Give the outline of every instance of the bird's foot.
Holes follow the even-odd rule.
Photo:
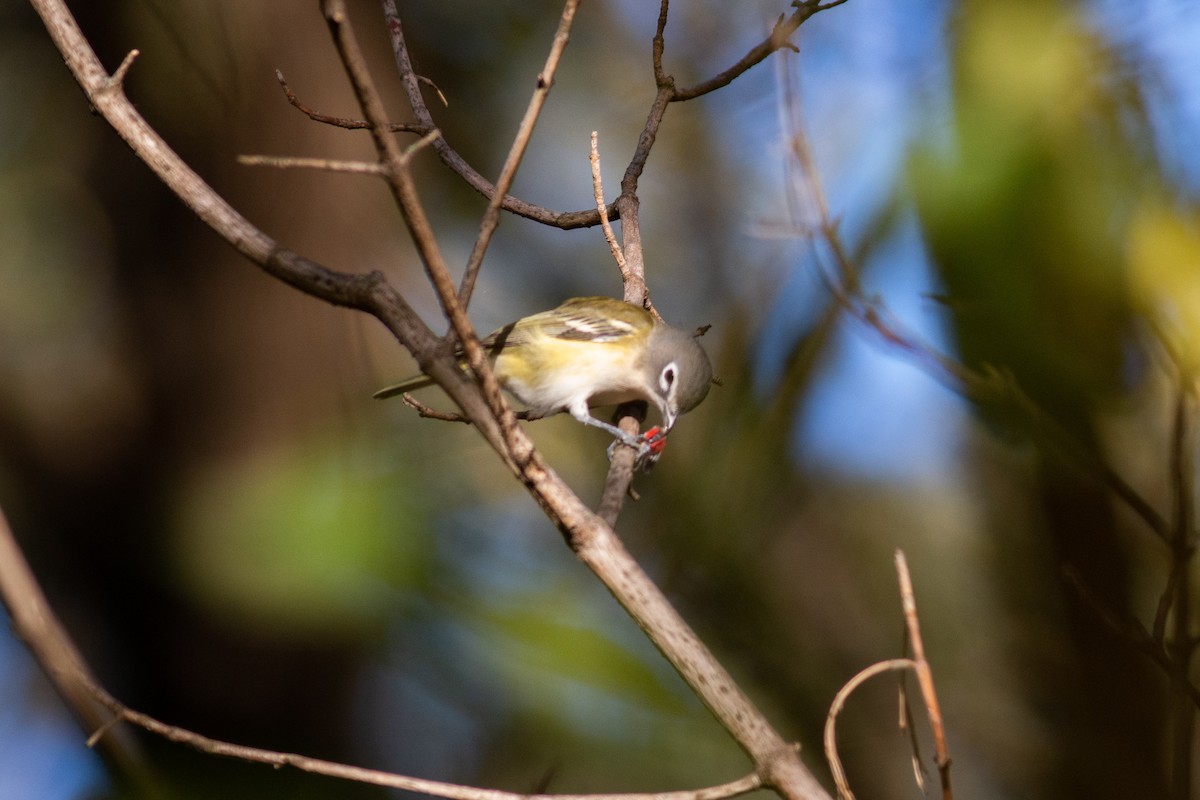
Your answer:
[[[617,447],[624,445],[633,448],[636,452],[634,464],[634,470],[648,472],[654,467],[666,444],[666,432],[655,425],[642,434],[636,437],[622,432],[622,436],[614,439],[606,451],[611,462]]]

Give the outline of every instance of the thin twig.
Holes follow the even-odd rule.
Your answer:
[[[609,221],[608,209],[604,199],[597,131],[592,131],[590,139],[589,160],[591,169],[594,199],[600,216],[603,233],[621,275],[624,294],[626,298],[641,298],[641,303],[653,316],[657,321],[662,322],[662,318],[650,298],[648,286],[644,274],[644,268],[640,271],[631,268],[624,254],[624,250],[618,242]]]
[[[895,552],[895,562],[898,575],[904,617],[910,646],[912,650],[914,669],[924,702],[934,741],[936,760],[941,781],[943,800],[953,800],[950,775],[951,762],[943,720],[930,666],[926,659],[912,583],[905,555],[900,549]]]
[[[420,778],[366,768],[290,753],[236,744],[212,738],[159,720],[147,714],[130,709],[93,682],[90,687],[93,696],[114,715],[112,721],[124,721],[171,741],[210,755],[233,758],[247,762],[269,765],[276,768],[289,767],[303,772],[365,784],[404,790],[451,800],[720,800],[753,791],[761,787],[761,780],[755,773],[727,783],[700,789],[658,793],[542,794],[524,794]],[[110,727],[111,720],[100,732]]]
[[[917,679],[933,736],[943,800],[953,800],[950,778],[950,759],[940,707],[938,703],[931,670],[925,655],[911,578],[904,553],[897,549],[895,557],[907,642],[913,653],[912,658],[898,658],[876,663],[857,673],[838,691],[827,715],[823,739],[826,756],[841,800],[855,800],[837,751],[836,736],[836,720],[849,696],[866,681],[885,672],[904,670],[912,670]],[[923,787],[918,756],[914,755],[914,768],[918,784]],[[907,705],[902,703],[901,728],[911,727],[909,715],[903,712]]]
[[[1175,599],[1177,587],[1182,573],[1186,571],[1188,566],[1187,562],[1182,563],[1174,562],[1171,566],[1168,576],[1158,601],[1150,635],[1155,643],[1162,647],[1166,647],[1166,629],[1171,609]]]
[[[409,393],[404,393],[401,398],[404,404],[416,411],[420,417],[449,422],[458,422],[466,424],[472,424],[472,420],[466,415],[453,412],[447,412],[439,411],[418,401]],[[516,418],[522,420],[529,420],[529,411],[522,410],[515,413]]]
[[[593,192],[597,210],[599,215],[603,233],[624,282],[629,276],[629,270],[621,247],[616,238],[609,220],[608,208],[604,200],[603,187],[598,146],[598,131],[592,131],[590,138],[589,161],[591,168]]]
[[[913,669],[916,662],[906,658],[899,658],[876,663],[864,669],[851,678],[836,694],[826,718],[823,739],[825,754],[841,800],[854,800],[855,796],[850,789],[846,774],[838,753],[836,741],[836,720],[850,695],[866,681],[871,678],[889,671]]]
[[[132,49],[127,54],[117,69],[109,79],[110,86],[115,87],[123,87],[125,77],[133,63],[140,54],[140,50]]]
[[[373,162],[350,161],[320,158],[255,155],[242,155],[237,157],[238,163],[248,166],[264,166],[285,169],[303,168],[342,173],[375,175],[380,176],[385,174],[385,170],[379,163]]]
[[[766,38],[753,47],[741,58],[728,68],[717,75],[693,86],[677,90],[673,94],[672,100],[678,102],[696,98],[726,86],[773,53],[782,49],[794,49],[788,38],[799,28],[801,24],[816,13],[846,0],[839,0],[839,2],[825,6],[810,2],[795,3],[796,10],[790,15],[778,21]]]
[[[302,103],[286,81],[281,71],[276,69],[276,78],[282,89],[288,102],[297,109],[314,121],[349,130],[368,129],[371,124],[365,120],[340,117],[325,114],[317,111]],[[393,132],[403,132],[424,133],[429,129],[420,125],[405,123],[389,123],[389,129]]]
[[[444,107],[448,107],[449,105],[448,99],[442,91],[433,80],[425,76],[417,75],[417,80],[421,83],[430,87],[437,95]]]
[[[433,419],[442,421],[455,422],[470,424],[471,420],[464,415],[458,413],[438,411],[418,401],[407,392],[402,395],[402,400],[404,404],[416,411],[420,417]]]

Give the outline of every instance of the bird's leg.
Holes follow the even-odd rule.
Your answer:
[[[615,446],[622,444],[635,449],[639,459],[649,452],[651,447],[643,435],[634,436],[609,423],[604,422],[592,416],[588,411],[587,406],[581,408],[568,408],[567,410],[573,418],[585,425],[599,428],[608,432],[616,439],[608,449],[608,454],[611,461]]]
[[[602,429],[613,435],[617,441],[613,444],[625,444],[640,451],[649,447],[643,435],[634,436],[622,430],[617,426],[604,422],[589,415],[584,416],[575,418],[584,424]]]

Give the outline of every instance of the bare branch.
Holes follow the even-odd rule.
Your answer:
[[[797,10],[790,15],[778,21],[766,38],[750,49],[742,58],[721,73],[691,87],[676,90],[672,97],[672,101],[684,101],[696,98],[728,85],[737,78],[778,50],[792,47],[788,39],[805,20],[822,9],[817,4],[805,2],[798,5]]]
[[[776,51],[792,47],[787,39],[804,21],[818,12],[841,4],[844,0],[821,4],[810,2],[793,3],[798,8],[791,16],[780,19],[769,36],[728,69],[718,75],[691,88],[676,91],[673,79],[665,73],[662,63],[668,2],[663,0],[653,44],[656,85],[660,87],[622,184],[623,195],[627,195],[636,189],[636,179],[641,174],[667,105],[671,102],[689,100],[723,87]],[[416,73],[405,42],[402,23],[394,0],[383,0],[384,17],[392,42],[395,60],[408,101],[417,121],[410,124],[387,123],[390,130],[426,133],[436,127],[421,90],[422,83],[432,86],[446,105],[446,99],[431,80]],[[568,230],[600,224],[599,214],[594,210],[556,211],[517,198],[504,192],[499,208],[537,222]],[[489,201],[497,194],[497,188],[469,164],[442,136],[433,143],[440,160]],[[314,120],[347,128],[370,128],[370,122],[323,115],[301,104],[277,72],[290,103]],[[608,204],[611,219],[619,218],[629,209],[619,200]]]
[[[600,219],[603,232],[617,265],[623,280],[628,276],[628,268],[620,245],[617,241],[609,220],[608,210],[603,198],[603,188],[598,147],[598,132],[592,131],[590,139],[589,161],[591,168],[595,202]]]

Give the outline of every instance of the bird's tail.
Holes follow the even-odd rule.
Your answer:
[[[401,395],[407,392],[418,390],[434,384],[433,380],[427,376],[423,375],[417,375],[398,383],[384,388],[374,393],[373,398],[382,400]]]

